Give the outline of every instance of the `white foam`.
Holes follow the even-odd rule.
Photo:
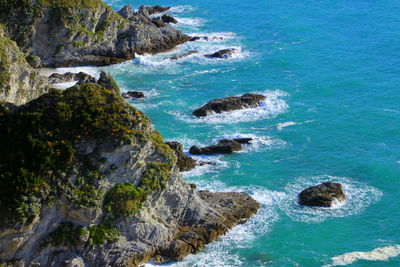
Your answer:
[[[53,88],[62,90],[75,86],[77,83],[77,81],[73,81],[73,82],[60,83],[52,84],[51,87],[53,87]]]
[[[206,164],[202,166],[197,166],[193,169],[189,171],[183,172],[182,173],[183,177],[188,178],[186,177],[191,177],[200,176],[209,173],[214,173],[219,172],[224,169],[227,169],[229,166],[228,162],[222,160],[222,156],[205,156],[201,157],[188,154],[192,157],[192,158],[199,162],[209,162],[212,164]]]
[[[197,42],[221,42],[226,41],[230,39],[237,38],[236,34],[232,32],[217,32],[207,33],[197,32],[189,35],[189,36],[194,37],[208,37],[208,39],[204,39],[202,38],[198,40],[195,41]]]
[[[289,94],[279,90],[275,90],[273,91],[266,91],[262,93],[267,97],[260,107],[238,110],[229,112],[225,112],[220,114],[215,114],[209,115],[205,117],[197,118],[192,115],[184,114],[177,112],[170,112],[170,114],[174,116],[178,119],[191,123],[221,124],[222,123],[230,124],[234,123],[243,122],[257,121],[263,119],[269,119],[287,111],[289,107],[285,101],[281,99]]]
[[[192,18],[180,17],[176,17],[174,18],[178,21],[177,25],[180,26],[197,26],[195,27],[201,26],[205,23],[204,19],[198,18]]]
[[[389,246],[377,248],[371,251],[363,252],[357,252],[359,251],[354,252],[346,253],[332,258],[332,263],[324,266],[325,267],[340,266],[349,265],[359,260],[376,261],[386,261],[393,257],[396,257],[400,255],[400,245],[395,245],[393,246]]]
[[[284,211],[286,215],[296,221],[301,221],[309,223],[321,222],[330,217],[345,217],[360,213],[362,211],[367,207],[381,198],[382,192],[375,188],[349,178],[341,177],[337,177],[326,175],[320,175],[322,176],[306,177],[297,178],[293,183],[288,184],[285,188],[285,192],[287,193],[287,197],[281,202],[279,204],[280,209]],[[337,182],[342,184],[344,192],[348,199],[344,202],[339,202],[331,208],[311,207],[302,206],[298,204],[298,194],[303,190],[311,186],[319,184],[326,181]]]
[[[171,7],[169,11],[168,9],[169,12],[177,14],[181,13],[185,13],[192,12],[194,9],[195,8],[189,5],[179,5],[177,6]]]
[[[286,127],[296,125],[300,125],[308,123],[314,122],[314,120],[307,120],[309,121],[299,122],[294,122],[292,121],[280,123],[276,124],[276,128],[279,130],[281,130]]]

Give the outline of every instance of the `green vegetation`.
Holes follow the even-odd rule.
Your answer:
[[[68,245],[77,245],[80,241],[82,236],[86,236],[89,232],[86,228],[74,224],[69,222],[63,222],[58,226],[56,230],[49,234],[46,238],[42,246],[51,245],[55,246]]]
[[[147,167],[146,171],[143,173],[139,187],[140,186],[146,193],[150,193],[156,190],[160,190],[164,188],[171,174],[172,163],[165,163],[153,161]]]
[[[4,214],[2,223],[10,223],[29,219],[38,215],[42,203],[53,199],[60,193],[70,195],[73,204],[79,207],[99,205],[102,194],[101,188],[94,187],[95,183],[88,172],[89,166],[81,164],[87,156],[79,154],[77,147],[90,140],[100,143],[108,143],[115,146],[119,145],[121,141],[127,138],[134,139],[133,132],[148,124],[148,120],[143,114],[127,104],[118,96],[101,86],[94,84],[85,84],[62,91],[53,90],[39,98],[22,107],[15,112],[8,112],[5,108],[0,108],[0,150],[7,157],[0,157],[0,212]],[[78,178],[76,183],[71,185],[65,180],[74,168],[78,168]]]
[[[106,194],[103,207],[106,212],[111,213],[116,217],[126,217],[138,212],[141,207],[141,202],[145,200],[146,195],[144,190],[140,187],[135,186],[132,182],[127,182],[123,184],[117,184],[110,190]]]
[[[120,234],[115,228],[113,228],[109,222],[105,220],[104,219],[101,223],[95,226],[89,228],[90,234],[89,239],[87,244],[90,246],[100,246],[106,243],[107,242],[115,242],[118,238]]]

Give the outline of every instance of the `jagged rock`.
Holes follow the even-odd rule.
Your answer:
[[[124,18],[128,19],[128,20],[133,17],[134,13],[135,13],[131,5],[129,4],[125,6],[119,11],[118,10],[118,14],[122,16]]]
[[[169,7],[164,7],[157,5],[155,6],[143,6],[147,11],[150,15],[162,13],[167,11],[171,8]]]
[[[229,49],[224,49],[211,54],[206,54],[205,57],[212,58],[228,58],[232,57],[233,54],[237,52],[237,49],[233,48]]]
[[[177,157],[178,158],[177,165],[181,172],[182,171],[187,171],[191,170],[196,167],[197,164],[196,161],[189,156],[185,154],[184,154],[182,145],[180,143],[176,142],[166,142],[167,145],[173,150],[174,150]]]
[[[32,68],[36,68],[40,67],[41,63],[41,61],[40,57],[35,56],[31,55],[32,56],[28,56],[26,59],[28,63]]]
[[[254,108],[260,106],[261,102],[267,98],[265,96],[257,94],[245,94],[240,97],[230,97],[219,99],[215,99],[207,103],[207,104],[193,112],[194,115],[200,117],[206,116],[213,113],[219,113],[236,110],[247,108]]]
[[[99,84],[110,90],[116,95],[120,96],[121,95],[119,86],[117,84],[114,80],[112,76],[103,71],[100,73],[100,77],[98,81]]]
[[[171,60],[176,60],[189,56],[193,54],[198,53],[198,51],[196,50],[193,50],[189,51],[185,53],[178,55],[170,57]]]
[[[152,22],[157,28],[161,28],[166,26],[166,25],[163,20],[159,17],[155,18],[152,18]]]
[[[144,98],[145,96],[143,92],[135,91],[129,91],[127,92],[122,94],[122,97],[126,99],[137,98]]]
[[[166,14],[164,14],[161,18],[164,23],[171,23],[175,24],[179,22],[175,19],[175,18],[170,15]]]
[[[42,1],[36,2],[20,0],[15,0],[11,6],[8,1],[0,1],[0,24],[4,24],[12,40],[17,40],[22,52],[41,58],[41,67],[51,67],[89,65],[106,65],[118,63],[134,58],[136,54],[149,53],[153,54],[170,50],[176,46],[189,40],[188,36],[168,25],[154,25],[149,15],[156,12],[165,11],[163,7],[152,7],[142,8],[142,12],[132,14],[130,9],[126,8],[121,11],[123,16],[130,16],[129,20],[124,18],[100,0],[84,1],[75,4],[70,1]],[[35,10],[41,12],[31,12]]]
[[[41,77],[38,72],[33,69],[28,63],[24,54],[20,50],[16,43],[4,35],[2,26],[0,23],[0,101],[11,102],[18,105],[23,104],[35,98],[48,91],[49,87],[46,77]],[[1,1],[0,3],[0,10],[1,8]]]
[[[200,155],[221,154],[230,154],[234,152],[242,150],[242,148],[241,144],[233,140],[227,139],[222,139],[224,140],[220,140],[218,144],[209,146],[202,148],[200,148],[196,146],[192,146],[188,152],[194,155]]]
[[[96,79],[88,74],[87,74],[83,72],[75,73],[68,72],[64,74],[54,73],[49,76],[49,83],[53,84],[70,82],[74,81],[78,81],[80,83],[95,83]]]
[[[311,206],[327,207],[331,207],[335,201],[345,201],[346,197],[343,191],[342,186],[340,183],[325,182],[321,184],[316,186],[312,186],[302,191],[299,195],[299,201],[300,205]]]

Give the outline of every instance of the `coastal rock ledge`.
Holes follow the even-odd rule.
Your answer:
[[[195,253],[203,249],[204,245],[214,240],[236,225],[243,223],[258,210],[259,204],[246,193],[213,193],[206,191],[196,191],[194,186],[183,181],[180,176],[175,153],[163,140],[145,115],[124,101],[117,86],[110,76],[104,74],[98,83],[82,83],[63,91],[53,90],[24,105],[0,104],[0,149],[7,157],[0,157],[0,263],[10,266],[137,266],[152,259],[158,263],[182,259],[190,253]]]

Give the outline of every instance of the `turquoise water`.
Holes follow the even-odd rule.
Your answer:
[[[186,151],[193,145],[208,145],[223,137],[250,136],[255,138],[255,142],[241,153],[207,158],[216,162],[216,166],[200,168],[184,174],[184,179],[197,184],[199,188],[214,191],[247,191],[263,205],[259,213],[246,224],[236,228],[226,236],[207,246],[206,251],[190,257],[175,266],[322,266],[334,263],[332,257],[356,251],[370,251],[376,248],[389,247],[381,250],[381,254],[369,254],[370,260],[358,260],[350,255],[346,260],[354,260],[353,266],[400,266],[400,257],[391,257],[387,262],[377,259],[400,254],[400,211],[398,207],[400,178],[400,94],[398,90],[400,83],[400,2],[396,0],[365,1],[265,0],[230,1],[208,0],[179,1],[162,0],[158,1],[133,1],[135,9],[141,4],[174,6],[173,13],[181,21],[178,25],[185,33],[225,37],[219,41],[186,43],[170,53],[153,56],[141,56],[133,61],[105,68],[111,72],[124,90],[138,90],[147,92],[148,98],[130,103],[147,113],[166,140],[177,140],[183,144]],[[268,98],[264,107],[202,119],[195,119],[190,113],[211,99],[242,94],[248,92],[265,93]],[[307,186],[327,180],[342,182],[349,197],[348,203],[331,209],[302,208],[296,204],[296,194]],[[231,47],[240,49],[233,59],[211,60],[203,58],[204,54]],[[163,59],[196,48],[200,53],[176,62]],[[117,10],[129,1],[124,0],[107,1]],[[337,264],[350,263],[342,259],[337,259]]]

